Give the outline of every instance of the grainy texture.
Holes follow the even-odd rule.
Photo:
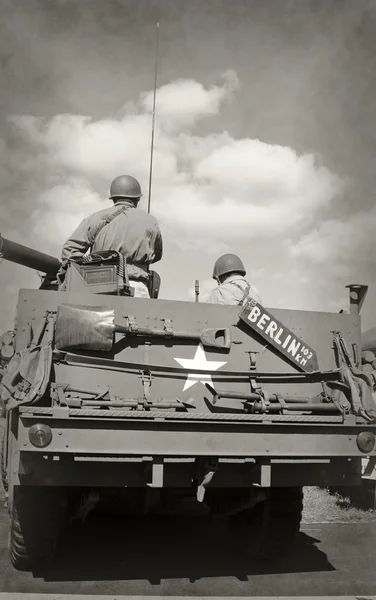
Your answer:
[[[341,497],[338,493],[331,495],[327,490],[315,487],[306,487],[304,491],[304,496],[303,523],[326,523],[345,522],[349,523],[366,522],[376,522],[376,511],[370,510],[363,510],[350,505],[350,501],[346,498]]]

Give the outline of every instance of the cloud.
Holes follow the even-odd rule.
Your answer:
[[[368,211],[360,211],[347,217],[329,219],[321,223],[311,231],[302,236],[296,243],[289,243],[289,251],[291,256],[305,259],[313,264],[324,265],[331,263],[337,267],[349,265],[355,261],[376,263],[376,258],[374,238],[376,227],[376,206]]]
[[[193,129],[199,120],[219,113],[224,103],[232,101],[239,84],[235,73],[229,71],[223,75],[223,83],[206,88],[198,81],[178,79],[158,89],[157,120],[155,142],[152,212],[157,216],[163,229],[181,249],[200,248],[208,252],[227,251],[232,240],[262,239],[285,235],[299,227],[306,227],[322,207],[326,207],[342,193],[344,182],[327,168],[312,154],[300,155],[291,147],[270,144],[257,139],[235,139],[225,132],[198,135]],[[13,116],[9,118],[14,133],[28,150],[22,167],[39,180],[33,198],[29,198],[35,208],[31,215],[31,231],[59,248],[84,215],[102,207],[101,198],[106,199],[110,180],[120,173],[129,172],[139,178],[146,193],[148,183],[151,117],[150,112],[151,91],[124,106],[121,117],[96,120],[84,115],[61,114],[48,119],[29,115]]]
[[[231,99],[233,92],[239,88],[239,82],[236,72],[228,71],[223,74],[224,84],[220,86],[211,86],[208,90],[200,83],[194,80],[188,80],[180,79],[163,86],[159,87],[156,103],[156,109],[162,128],[168,131],[180,131],[186,128],[190,128],[202,118],[219,114],[221,103]],[[141,96],[140,103],[146,112],[151,112],[153,104],[153,92],[149,92]]]

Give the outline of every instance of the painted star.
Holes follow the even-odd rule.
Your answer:
[[[201,370],[215,371],[227,363],[226,362],[218,361],[210,361],[206,359],[205,351],[200,343],[193,359],[179,358],[174,358],[182,367],[190,371],[194,371],[194,368]],[[194,372],[190,372],[187,377],[183,390],[184,391],[200,381],[202,384],[208,383],[213,385],[212,380],[210,375],[196,374]]]

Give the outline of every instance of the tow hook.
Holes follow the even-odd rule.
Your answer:
[[[198,502],[203,503],[205,495],[207,486],[210,484],[217,470],[218,462],[217,460],[211,462],[206,464],[206,469],[205,474],[202,480],[200,485],[198,485],[197,489],[197,493],[196,497]]]

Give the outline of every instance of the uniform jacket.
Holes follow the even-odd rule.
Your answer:
[[[81,257],[90,249],[94,253],[101,250],[112,250],[117,251],[124,255],[128,264],[136,267],[133,271],[145,272],[149,264],[159,261],[163,253],[162,237],[158,223],[154,217],[143,211],[136,208],[132,202],[122,200],[110,207],[97,212],[84,219],[62,247],[61,261],[64,266],[69,259]],[[126,210],[101,229],[94,241],[94,234],[98,226],[105,218],[118,210],[121,206],[126,206]]]
[[[249,285],[248,297],[253,298],[259,302],[261,302],[258,292],[247,282],[245,278],[240,275],[230,275],[226,280],[211,292],[208,301],[210,303],[226,305],[237,305],[241,303],[244,298],[244,293]]]

